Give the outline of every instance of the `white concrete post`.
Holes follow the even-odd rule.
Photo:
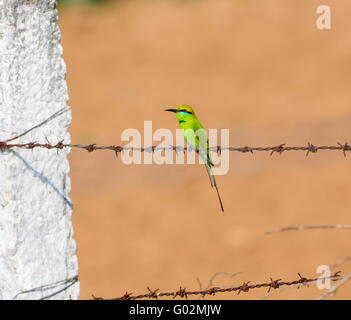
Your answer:
[[[69,164],[67,159],[68,149],[58,150],[38,149],[28,150],[16,148],[0,152],[0,299],[77,299],[79,294],[79,284],[77,280],[78,268],[75,243],[72,237],[72,204],[68,196],[70,191]],[[55,0],[0,0],[0,141],[4,141],[36,127],[11,143],[37,142],[54,144],[63,139],[65,143],[70,143],[70,137],[67,130],[71,120],[71,114],[67,102],[68,97],[65,78],[66,68],[61,56],[60,33],[57,23],[57,12],[55,8]]]

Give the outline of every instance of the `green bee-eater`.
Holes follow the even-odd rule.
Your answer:
[[[193,109],[188,105],[181,105],[173,109],[166,109],[166,111],[174,112],[179,124],[179,126],[183,133],[185,139],[188,144],[189,145],[197,150],[203,161],[205,165],[212,187],[215,187],[218,197],[222,211],[224,212],[224,210],[222,202],[215,179],[211,169],[213,165],[210,155],[209,150],[209,144],[206,131],[198,119]]]

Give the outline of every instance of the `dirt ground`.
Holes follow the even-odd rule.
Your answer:
[[[61,9],[60,20],[73,118],[70,130],[74,143],[121,144],[121,132],[128,128],[142,129],[144,120],[153,120],[153,129],[162,128],[176,129],[177,123],[172,115],[162,111],[166,107],[185,103],[193,105],[206,128],[229,128],[231,146],[305,145],[309,142],[319,145],[333,145],[350,140],[351,19],[351,2],[347,0],[306,1],[172,0],[127,1],[112,5],[87,7],[75,6]],[[181,286],[190,289],[199,289],[198,278],[204,288],[215,272],[242,273],[232,278],[221,274],[213,281],[215,286],[240,285],[243,281],[263,282],[279,278],[287,281],[298,279],[297,272],[307,277],[317,277],[316,269],[320,265],[330,265],[350,254],[350,230],[304,230],[265,235],[266,230],[296,225],[350,224],[351,154],[344,158],[342,152],[320,151],[305,158],[305,152],[288,152],[271,156],[267,153],[231,153],[229,174],[216,177],[225,207],[225,214],[220,212],[215,192],[210,186],[205,170],[200,165],[125,165],[111,152],[89,152],[73,149],[70,155],[72,186],[71,197],[74,203],[74,227],[80,267],[81,299],[91,298],[91,294],[109,298],[123,295],[127,291],[137,294],[147,292],[146,286],[163,291],[176,290]],[[314,299],[323,292],[313,287],[284,290],[269,298],[284,299]],[[332,11],[332,29],[324,32],[316,28],[316,7],[321,4],[330,4]],[[266,288],[239,294],[218,294],[217,299],[257,299],[266,295]],[[335,298],[350,299],[350,286],[350,282],[338,290]],[[351,261],[336,267],[346,275],[351,269]]]

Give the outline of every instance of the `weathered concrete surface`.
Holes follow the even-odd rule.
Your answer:
[[[79,283],[74,278],[78,272],[75,243],[72,237],[72,203],[68,196],[70,191],[69,166],[67,158],[68,150],[28,150],[13,150],[0,153],[0,299],[38,299],[42,298],[61,299],[76,299],[79,294]],[[67,129],[71,120],[70,110],[67,106],[67,90],[65,78],[66,68],[61,56],[60,33],[57,23],[57,13],[54,0],[26,1],[22,0],[12,1],[0,0],[0,141],[13,137],[41,123],[45,120],[50,119],[15,142],[44,142],[48,140],[53,143],[63,140],[68,143],[70,139]]]

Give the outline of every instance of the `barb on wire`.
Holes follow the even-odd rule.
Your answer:
[[[206,288],[204,289],[207,290],[212,287],[214,287],[214,282],[215,278],[216,278],[220,275],[228,276],[229,278],[233,278],[240,274],[241,274],[241,272],[231,273],[233,274],[226,272],[215,272],[210,279]],[[202,287],[202,284],[199,278],[197,278],[198,284],[199,284],[200,292],[203,288]],[[200,295],[200,300],[205,297],[202,295]],[[225,287],[221,287],[219,288],[223,288]]]
[[[309,226],[291,226],[278,229],[276,229],[268,231],[265,232],[265,235],[270,235],[274,233],[276,233],[288,231],[307,230],[308,229],[351,229],[351,225],[311,225]]]
[[[173,298],[173,299],[178,297],[183,298],[187,298],[191,296],[198,295],[205,296],[209,295],[212,296],[216,294],[221,293],[235,292],[239,294],[243,292],[248,292],[253,289],[263,288],[267,288],[268,292],[273,289],[278,289],[283,286],[305,286],[318,281],[326,281],[324,280],[336,281],[344,279],[345,277],[340,275],[341,271],[338,271],[329,277],[325,277],[313,278],[309,279],[302,276],[298,272],[299,279],[292,281],[283,281],[280,279],[274,280],[270,277],[270,282],[264,283],[254,284],[250,284],[250,281],[246,282],[239,286],[225,288],[219,287],[212,287],[205,290],[189,291],[184,288],[180,287],[179,290],[168,292],[159,292],[159,289],[153,290],[147,288],[149,292],[143,294],[135,295],[131,292],[127,292],[123,295],[117,298],[107,299],[108,300],[127,300],[150,299],[157,299],[160,297]],[[98,300],[106,300],[101,297],[97,297],[93,295],[93,299]]]
[[[233,278],[242,273],[240,272],[231,273],[225,272],[215,272],[211,277],[206,288],[207,289],[211,287],[213,287],[214,280],[220,275],[222,275],[226,276],[230,278]],[[200,290],[202,289],[202,285],[199,279],[198,280],[200,286]]]
[[[0,141],[0,152],[14,148],[28,149],[32,150],[36,148],[57,149],[57,150],[65,148],[79,148],[91,152],[99,150],[107,150],[114,151],[116,155],[124,151],[130,151],[147,152],[149,153],[158,151],[171,150],[176,152],[195,151],[203,150],[188,146],[152,146],[140,148],[136,147],[113,145],[105,145],[89,144],[85,145],[81,144],[64,144],[62,140],[55,144],[45,143],[30,142],[24,143],[7,143],[25,134],[27,132],[5,141]],[[271,156],[275,153],[281,154],[286,151],[305,151],[307,156],[311,153],[315,153],[320,150],[338,151],[342,151],[346,158],[346,151],[351,151],[351,147],[347,143],[343,144],[339,143],[337,145],[327,146],[316,146],[310,143],[306,146],[286,146],[284,143],[276,146],[262,147],[251,147],[247,146],[243,147],[225,147],[221,146],[209,147],[210,151],[216,152],[220,154],[224,150],[244,153],[265,152],[269,152]]]

